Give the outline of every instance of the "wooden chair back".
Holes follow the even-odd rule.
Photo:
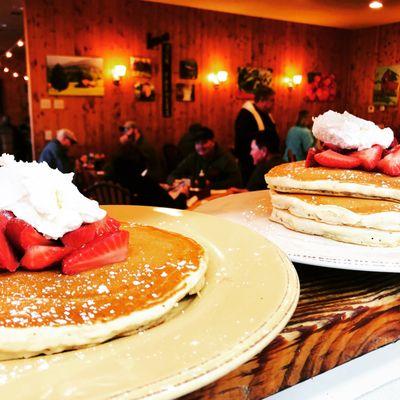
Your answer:
[[[96,200],[102,205],[112,205],[125,204],[127,205],[132,204],[132,198],[131,194],[128,189],[124,188],[120,185],[109,181],[99,181],[89,187],[83,191],[84,195],[92,199]]]

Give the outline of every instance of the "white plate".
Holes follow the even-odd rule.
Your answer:
[[[326,267],[366,271],[389,272],[400,272],[400,247],[390,248],[380,248],[363,246],[344,243],[317,236],[310,235],[292,231],[281,225],[269,220],[268,217],[271,207],[268,191],[257,191],[223,197],[213,200],[198,207],[195,211],[220,216],[241,224],[256,231],[269,239],[284,251],[293,262]]]
[[[108,210],[110,215],[118,219],[155,226],[187,235],[197,240],[204,246],[210,257],[209,268],[206,275],[206,285],[198,297],[190,301],[165,323],[136,335],[117,339],[91,348],[24,360],[0,362],[0,399],[13,399],[56,400],[77,398],[86,400],[111,399],[174,399],[208,384],[229,372],[262,350],[284,328],[295,309],[299,294],[298,278],[293,266],[284,254],[275,246],[260,235],[239,225],[222,219],[193,212],[148,207],[110,206]]]

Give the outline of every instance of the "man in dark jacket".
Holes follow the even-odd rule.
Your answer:
[[[161,165],[159,159],[155,150],[149,143],[143,135],[141,131],[137,125],[134,121],[127,121],[121,128],[120,126],[121,135],[119,139],[121,144],[129,142],[134,144],[144,156],[146,161],[146,167],[147,171],[146,175],[157,182],[159,182],[162,178],[162,174]]]
[[[44,148],[42,152],[39,157],[39,162],[46,162],[52,169],[57,169],[63,173],[69,173],[74,171],[74,165],[68,155],[68,150],[73,144],[77,143],[77,139],[74,132],[68,129],[61,129],[57,131],[56,138],[48,143]]]
[[[275,92],[270,87],[258,87],[255,92],[255,102],[248,101],[244,103],[235,121],[235,154],[238,159],[244,182],[247,182],[254,168],[253,162],[250,153],[250,146],[256,132],[264,132],[269,138],[271,143],[270,150],[274,153],[279,153],[280,148],[279,138],[275,124],[270,114],[274,106],[275,98]]]
[[[202,186],[201,180],[209,189],[228,189],[228,188],[241,185],[241,178],[239,169],[235,159],[231,154],[223,150],[214,140],[214,134],[212,130],[206,127],[202,127],[197,133],[195,140],[195,152],[186,157],[170,175],[167,182],[172,183],[175,179],[190,178],[193,186]]]

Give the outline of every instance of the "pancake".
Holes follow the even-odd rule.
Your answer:
[[[400,231],[400,203],[382,200],[332,196],[326,196],[306,194],[283,194],[275,192],[271,190],[271,202],[274,208],[286,211],[295,216],[309,219],[335,225],[345,225],[357,227],[370,228],[387,231]]]
[[[193,240],[178,234],[146,226],[124,226],[130,233],[130,246],[128,259],[124,262],[69,276],[54,270],[34,272],[20,270],[14,273],[0,273],[0,360],[27,357],[43,353],[49,354],[99,343],[119,335],[152,325],[160,321],[186,295],[198,292],[204,284],[204,277],[207,266],[204,249]]]
[[[286,211],[275,208],[273,208],[270,219],[283,225],[292,230],[308,234],[321,236],[338,241],[355,244],[376,247],[395,247],[400,245],[400,232],[390,232],[381,230],[347,226],[343,225],[333,225],[309,219],[298,217]]]
[[[279,192],[316,194],[378,199],[390,200],[400,202],[400,179],[379,173],[356,170],[340,169],[317,167],[306,168],[304,160],[298,162],[282,164],[273,168],[266,174],[265,178],[269,188]]]

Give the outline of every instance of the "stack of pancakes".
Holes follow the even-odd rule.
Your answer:
[[[290,229],[304,233],[322,236],[339,241],[368,246],[387,247],[400,246],[400,179],[382,174],[366,171],[317,167],[306,168],[304,161],[282,164],[272,169],[265,177],[271,192],[272,211],[270,219],[283,225]]]

